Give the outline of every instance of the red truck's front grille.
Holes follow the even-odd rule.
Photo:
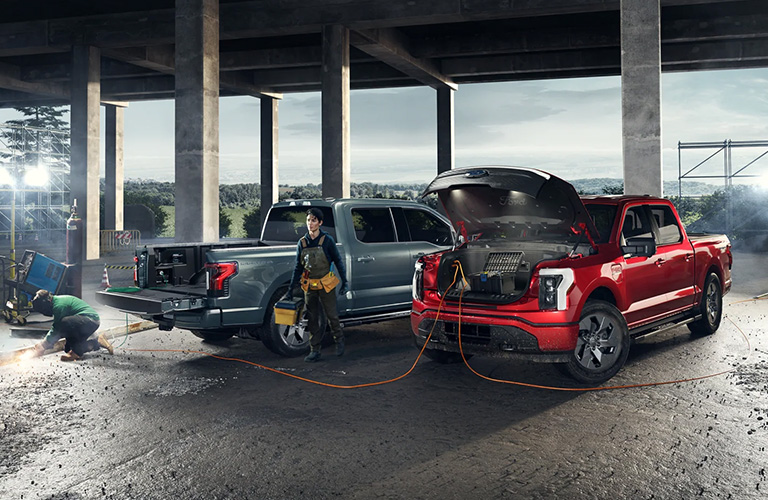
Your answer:
[[[488,345],[491,338],[491,325],[463,324],[461,326],[461,337],[463,343],[470,343],[480,345]],[[458,334],[459,332],[458,323],[447,322],[443,323],[445,335],[448,340],[454,342],[458,342]]]

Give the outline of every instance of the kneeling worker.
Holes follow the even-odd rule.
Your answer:
[[[308,233],[299,240],[297,247],[296,265],[286,298],[291,298],[293,288],[300,282],[305,294],[305,303],[308,314],[308,325],[310,333],[310,352],[304,359],[308,362],[319,361],[321,344],[324,332],[321,328],[321,311],[323,311],[329,323],[336,345],[336,356],[343,355],[345,348],[344,338],[340,323],[337,309],[336,288],[340,278],[341,286],[338,294],[345,294],[347,290],[347,282],[344,265],[332,236],[320,229],[323,223],[323,212],[317,208],[310,208],[307,212],[306,222]],[[335,264],[338,279],[331,272],[331,264]]]
[[[97,330],[100,324],[100,318],[97,312],[87,303],[81,299],[70,295],[53,296],[48,290],[39,290],[32,301],[33,310],[47,316],[53,316],[53,323],[45,338],[35,346],[36,355],[42,355],[46,349],[51,349],[58,340],[63,337],[67,341],[64,348],[65,354],[61,356],[61,361],[75,361],[81,359],[86,352],[98,350],[103,347],[108,350],[110,354],[114,353],[113,347],[103,334],[94,339],[89,340],[90,336]]]

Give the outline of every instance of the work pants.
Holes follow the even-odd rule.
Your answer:
[[[305,305],[308,315],[308,326],[310,333],[310,343],[311,351],[319,351],[320,349],[324,331],[321,324],[321,311],[324,312],[336,343],[343,339],[343,334],[338,315],[337,306],[336,289],[327,292],[323,289],[318,290],[307,290],[305,293]]]
[[[57,328],[66,341],[64,351],[68,352],[72,351],[80,357],[85,353],[91,351],[99,350],[100,346],[95,339],[89,340],[89,337],[98,329],[100,322],[84,315],[75,315],[62,318]]]

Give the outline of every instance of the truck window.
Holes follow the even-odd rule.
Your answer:
[[[262,240],[273,242],[297,243],[300,237],[304,236],[307,232],[306,223],[306,213],[310,206],[293,206],[273,207],[263,230]],[[335,226],[332,212],[330,207],[316,207],[322,210],[324,217],[323,223],[321,229],[336,239]]]
[[[433,215],[423,210],[409,209],[405,209],[404,212],[411,238],[412,241],[422,241],[432,243],[438,245],[448,245],[452,243],[452,236],[451,231],[445,223]]]
[[[392,217],[389,208],[358,208],[351,210],[356,239],[361,242],[366,243],[396,242]]]
[[[593,236],[597,243],[604,243],[608,242],[613,225],[617,210],[616,206],[612,205],[594,204],[586,204],[585,207],[586,207],[595,227],[598,230],[599,236]]]
[[[622,241],[624,245],[627,239],[639,237],[648,238],[653,238],[653,234],[649,218],[643,206],[637,206],[628,208],[625,214],[621,231]]]
[[[670,207],[665,205],[651,205],[651,212],[659,229],[659,238],[658,245],[672,244],[682,242],[682,234],[677,222],[676,218]]]

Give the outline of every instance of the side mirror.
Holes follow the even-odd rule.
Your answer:
[[[656,246],[654,238],[640,237],[632,238],[627,239],[626,244],[621,247],[622,251],[625,256],[636,257],[640,256],[643,257],[649,257],[655,254],[656,250]]]

